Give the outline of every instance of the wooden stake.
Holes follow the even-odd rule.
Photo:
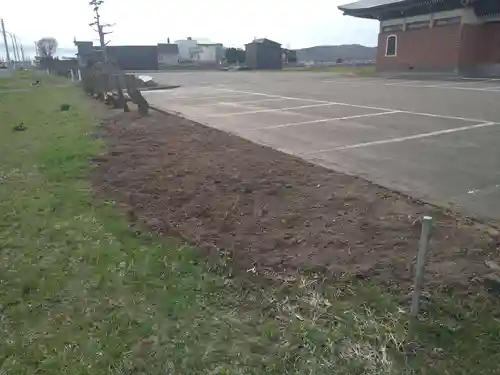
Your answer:
[[[416,271],[410,315],[411,320],[410,323],[410,333],[413,334],[414,324],[419,313],[420,305],[420,298],[424,279],[426,259],[433,222],[433,218],[429,216],[424,216],[422,219],[422,226],[417,259]]]

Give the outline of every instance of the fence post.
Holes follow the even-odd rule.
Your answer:
[[[424,216],[422,219],[422,226],[417,259],[415,279],[414,282],[414,289],[412,299],[410,315],[410,334],[413,335],[414,325],[420,309],[420,298],[424,279],[426,259],[433,222],[433,218],[429,216]]]

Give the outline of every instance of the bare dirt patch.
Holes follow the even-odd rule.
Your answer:
[[[484,260],[498,258],[498,237],[478,226],[363,180],[314,165],[297,158],[176,116],[154,112],[147,118],[138,118],[132,113],[119,113],[103,123],[102,132],[109,145],[108,153],[97,158],[93,184],[99,192],[125,205],[131,220],[144,223],[156,233],[178,236],[204,250],[223,250],[232,252],[237,269],[270,270],[286,274],[313,271],[325,272],[331,277],[350,275],[377,283],[405,289],[411,284],[420,228],[419,219],[423,213],[432,215],[436,222],[428,268],[427,285],[431,287],[468,286],[487,272]]]

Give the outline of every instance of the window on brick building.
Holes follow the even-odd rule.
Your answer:
[[[386,56],[396,56],[397,52],[397,36],[395,35],[391,35],[387,37],[386,50]]]

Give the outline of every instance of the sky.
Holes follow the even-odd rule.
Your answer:
[[[378,25],[377,21],[357,19],[343,15],[336,7],[355,0],[210,0],[182,0],[178,1],[158,0],[105,0],[102,9],[102,20],[108,23],[114,23],[113,32],[109,37],[111,45],[154,44],[169,40],[185,39],[189,36],[194,39],[203,38],[232,47],[242,47],[254,38],[267,38],[278,41],[286,47],[295,49],[317,45],[346,44],[361,44],[374,47],[377,41]],[[93,17],[92,9],[88,4],[88,0],[24,0],[22,1],[3,1],[0,10],[0,17],[4,19],[7,30],[17,35],[22,41],[25,49],[30,50],[36,40],[46,36],[56,37],[61,51],[73,50],[73,39],[97,41],[97,35],[89,25]]]

